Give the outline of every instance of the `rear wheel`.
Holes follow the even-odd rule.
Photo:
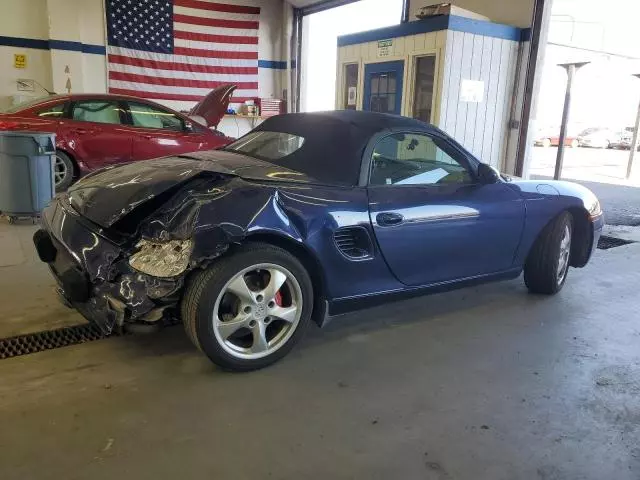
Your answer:
[[[72,184],[75,172],[75,167],[70,157],[65,153],[58,150],[55,155],[54,168],[54,179],[56,192],[63,192]]]
[[[313,291],[310,277],[300,262],[285,250],[271,245],[257,243],[244,245],[230,255],[222,258],[208,269],[195,275],[189,283],[182,302],[182,316],[186,331],[192,342],[220,367],[237,371],[248,371],[265,367],[284,357],[303,335],[309,323],[313,306]]]
[[[566,280],[570,262],[571,244],[573,228],[571,215],[565,211],[549,224],[540,235],[528,256],[524,270],[524,277],[525,283],[531,293],[537,293],[551,295],[560,291]]]

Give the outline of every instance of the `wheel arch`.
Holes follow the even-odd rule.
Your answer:
[[[570,266],[579,268],[585,266],[589,259],[593,241],[593,234],[588,211],[583,207],[575,206],[571,206],[560,211],[555,215],[540,229],[525,256],[525,262],[541,238],[547,232],[547,227],[553,223],[558,217],[564,213],[570,213],[572,221],[572,234],[571,243]]]
[[[312,320],[319,326],[323,325],[328,312],[327,303],[328,299],[327,294],[326,281],[324,271],[319,260],[313,252],[304,245],[296,240],[278,233],[267,231],[259,231],[245,236],[245,242],[259,242],[273,245],[282,248],[298,259],[303,265],[311,277],[314,294],[314,306],[312,314]]]

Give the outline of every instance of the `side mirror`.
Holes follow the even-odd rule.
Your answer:
[[[192,133],[196,131],[192,122],[185,122],[185,131],[189,133]]]
[[[479,181],[483,184],[491,184],[496,183],[500,181],[500,176],[499,172],[489,165],[484,163],[480,163],[477,173]]]

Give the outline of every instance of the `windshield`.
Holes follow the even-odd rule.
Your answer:
[[[291,155],[302,147],[306,139],[302,137],[282,132],[260,131],[250,133],[227,146],[223,149],[240,153],[260,159],[272,162]]]
[[[30,101],[24,102],[6,109],[0,110],[4,113],[13,114],[41,103],[46,100],[51,99],[51,97],[48,96],[44,97],[39,97],[34,99]]]

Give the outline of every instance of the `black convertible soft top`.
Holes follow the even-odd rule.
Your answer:
[[[289,169],[303,173],[323,183],[346,185],[357,185],[360,174],[362,156],[369,140],[374,134],[387,129],[402,127],[414,130],[433,131],[435,127],[417,120],[405,117],[370,112],[345,110],[313,113],[297,113],[275,116],[265,121],[252,131],[266,131],[290,133],[305,138],[303,146],[292,154],[270,162]]]

